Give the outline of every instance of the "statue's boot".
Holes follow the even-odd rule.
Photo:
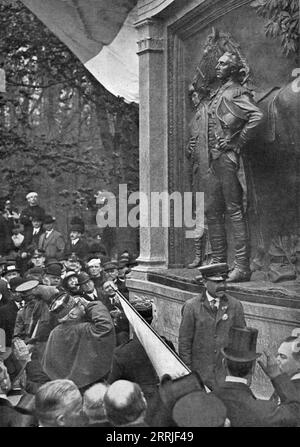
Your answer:
[[[202,251],[202,246],[201,239],[203,238],[195,238],[194,241],[195,253],[195,257],[192,263],[188,264],[187,267],[187,268],[191,269],[196,268],[200,266],[202,262],[202,256],[203,258]]]
[[[210,240],[211,251],[212,257],[211,264],[227,262],[227,245],[225,227],[225,222],[216,221],[208,220],[209,242]]]
[[[246,223],[241,211],[237,211],[230,216],[234,233],[235,247],[235,254],[234,267],[229,273],[227,280],[227,282],[240,282],[249,281],[251,276],[249,256],[248,240],[248,236],[246,227]]]
[[[204,258],[205,254],[205,250],[207,238],[207,231],[204,231],[203,235],[201,237],[197,238],[194,239],[195,255],[195,259],[191,262],[193,263],[188,264],[187,268],[191,269],[196,268],[202,265]]]

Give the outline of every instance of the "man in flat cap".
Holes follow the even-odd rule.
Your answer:
[[[51,258],[62,259],[65,247],[65,242],[63,237],[61,233],[54,229],[54,225],[56,220],[52,215],[46,215],[44,219],[44,225],[45,232],[40,236],[38,248],[45,250],[46,259]]]
[[[47,343],[42,363],[44,371],[52,380],[61,379],[68,379],[73,381],[80,389],[84,390],[87,386],[104,379],[108,376],[111,364],[113,351],[115,347],[115,333],[113,324],[108,310],[101,301],[89,302],[80,297],[72,297],[65,291],[58,294],[54,299],[50,307],[50,312],[56,317],[59,324],[53,329]]]
[[[26,195],[26,199],[29,205],[23,209],[20,216],[20,222],[24,227],[24,232],[25,240],[30,240],[30,235],[32,235],[33,226],[32,223],[33,219],[43,222],[45,215],[45,209],[38,205],[38,194],[35,192],[30,192]]]
[[[240,302],[226,293],[226,280],[228,271],[228,267],[226,263],[220,263],[201,267],[199,269],[204,280],[205,287],[200,296],[187,300],[183,306],[182,311],[182,318],[179,330],[179,355],[185,363],[192,371],[195,370],[199,373],[205,385],[212,389],[218,384],[224,383],[225,375],[225,371],[222,362],[221,348],[227,345],[228,339],[229,331],[232,326],[244,327],[246,325],[244,315],[243,308]]]

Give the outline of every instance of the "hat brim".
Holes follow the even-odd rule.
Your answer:
[[[92,279],[90,278],[88,279],[87,279],[81,282],[78,282],[79,287],[80,286],[85,284]]]
[[[20,269],[16,268],[15,268],[11,270],[9,270],[4,272],[4,276],[7,274],[15,272],[20,272]]]
[[[226,281],[227,277],[228,277],[228,275],[220,276],[208,276],[202,275],[205,280],[216,281]]]
[[[25,282],[21,284],[15,288],[15,291],[19,293],[23,293],[28,292],[34,289],[39,285],[39,281],[35,280],[30,280],[28,281],[23,281]]]
[[[253,361],[260,357],[261,355],[261,353],[246,352],[242,354],[238,355],[234,354],[227,348],[221,348],[221,352],[224,357],[229,360],[237,362],[248,362]]]

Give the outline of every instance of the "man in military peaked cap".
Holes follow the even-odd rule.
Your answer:
[[[211,389],[225,380],[225,371],[222,362],[221,348],[227,345],[229,332],[232,326],[245,327],[245,322],[244,313],[242,305],[238,300],[230,296],[226,292],[226,280],[228,272],[228,267],[226,263],[219,263],[198,268],[201,273],[204,281],[205,289],[200,295],[185,302],[182,309],[182,318],[179,330],[179,355],[185,363],[192,371],[195,370],[199,373],[204,383]]]

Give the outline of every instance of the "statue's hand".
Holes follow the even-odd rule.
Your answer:
[[[235,151],[236,148],[235,145],[231,144],[226,138],[218,137],[217,140],[217,146],[219,150],[226,152],[231,151]]]
[[[192,154],[195,150],[196,146],[196,139],[197,141],[196,137],[191,137],[189,141],[189,149]]]

